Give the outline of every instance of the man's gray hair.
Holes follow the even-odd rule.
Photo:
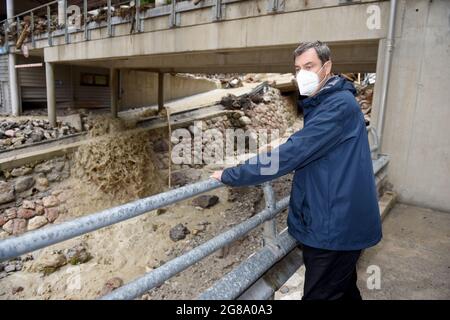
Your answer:
[[[315,41],[313,42],[304,42],[300,44],[298,48],[294,51],[294,59],[301,55],[302,54],[306,51],[312,48],[314,48],[318,56],[322,63],[323,64],[331,59],[331,52],[327,44],[324,43],[320,41]]]

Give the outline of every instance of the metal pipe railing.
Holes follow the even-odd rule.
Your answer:
[[[47,38],[48,46],[53,46],[52,36],[60,36],[64,36],[65,44],[70,43],[70,34],[74,32],[84,32],[84,40],[89,40],[89,30],[91,29],[107,27],[106,33],[108,37],[114,36],[114,25],[124,23],[129,23],[129,21],[117,21],[113,22],[112,11],[114,5],[108,0],[106,5],[107,9],[107,16],[106,23],[92,28],[88,22],[88,0],[82,0],[83,9],[80,14],[84,17],[83,30],[76,30],[74,31],[68,30],[67,19],[67,0],[59,0],[55,0],[13,16],[13,21],[17,21],[18,28],[20,25],[21,17],[28,15],[38,16],[35,13],[40,10],[46,9],[47,23]],[[180,1],[173,0],[171,4],[155,8],[149,8],[150,14],[146,14],[146,11],[141,8],[140,0],[135,0],[135,6],[134,29],[137,32],[143,32],[143,19],[170,15],[169,27],[175,27],[179,23],[179,19],[178,15],[182,12],[186,12],[196,10],[212,7],[213,9],[212,21],[221,20],[223,5],[247,0],[205,0],[201,6],[197,6],[187,1]],[[59,4],[60,1],[63,1],[65,4],[63,8],[64,25],[62,29],[62,33],[57,32],[52,35],[51,24],[51,7]],[[30,40],[35,48],[34,38],[34,31]],[[129,4],[133,1],[125,1],[118,4],[119,5]],[[7,18],[0,23],[1,24],[7,25]],[[39,40],[46,39],[43,35]],[[34,28],[34,24],[36,20],[34,20],[32,28]],[[165,7],[164,11],[159,9]]]
[[[289,196],[277,203],[275,209],[266,209],[249,219],[193,249],[187,253],[168,262],[162,266],[131,282],[101,298],[104,300],[113,300],[117,299],[126,300],[133,299],[162,284],[167,280],[218,250],[234,242],[266,221],[273,218],[288,206],[289,202]]]
[[[274,199],[273,188],[267,184],[264,187],[267,206],[265,210],[246,221],[224,233],[212,239],[187,253],[168,262],[160,268],[156,269],[124,286],[116,290],[110,294],[102,298],[106,300],[121,299],[132,299],[160,285],[175,275],[191,266],[217,250],[230,244],[261,224],[273,221],[277,214],[287,207],[289,203],[289,196],[274,205]],[[228,286],[227,283],[234,288],[229,290],[227,298],[231,299],[237,297],[246,289],[245,284],[251,285],[255,281],[276,262],[282,258],[294,248],[296,244],[295,240],[285,232],[282,237],[277,235],[273,241],[267,242],[267,246],[258,254],[251,257],[248,262],[231,273],[233,274],[217,283],[218,287]],[[374,174],[376,175],[380,170],[386,166],[389,160],[388,156],[383,155],[373,161]],[[219,293],[223,290],[212,289],[209,298],[214,294],[223,294],[217,298],[223,298],[224,293]],[[240,278],[243,282],[232,281]],[[247,269],[251,271],[252,275],[246,273]]]
[[[5,260],[85,234],[135,217],[145,213],[220,187],[224,186],[221,182],[211,179],[203,181],[126,204],[84,217],[27,233],[21,236],[7,239],[0,241],[0,262]],[[221,234],[189,252],[169,262],[163,266],[141,277],[108,295],[103,299],[131,299],[159,285],[174,275],[178,273],[219,249],[235,241],[253,229],[269,220],[271,220],[289,204],[289,196],[274,205],[275,198],[272,187],[266,183],[264,188],[267,208],[255,216],[226,232]],[[389,162],[389,156],[383,155],[372,162],[375,175]],[[275,232],[275,239],[267,242],[269,246],[277,244],[280,239]]]
[[[268,270],[277,262],[285,256],[299,244],[297,242],[288,232],[286,228],[272,244],[269,244],[241,264],[231,272],[223,277],[210,288],[200,295],[198,299],[201,300],[230,300],[235,299],[241,295],[244,291],[254,283]]]
[[[0,241],[0,261],[2,261],[22,255],[44,247],[46,247],[99,229],[126,220],[136,217],[150,211],[184,200],[201,193],[216,189],[224,185],[222,183],[212,179],[189,185],[173,190],[129,203],[70,221],[26,233],[20,236],[7,239]]]
[[[279,290],[292,276],[304,264],[302,252],[299,247],[295,248],[278,262],[273,265],[270,269],[266,271],[262,277],[260,278],[235,299],[239,300],[273,300],[275,292]]]

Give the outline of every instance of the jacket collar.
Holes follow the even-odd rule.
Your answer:
[[[318,105],[326,94],[333,91],[336,91],[336,85],[340,82],[341,78],[338,76],[331,76],[326,82],[322,88],[313,96],[305,98],[302,102],[302,103],[305,108],[310,107],[312,107]]]

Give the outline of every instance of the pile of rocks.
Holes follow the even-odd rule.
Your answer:
[[[70,192],[66,190],[51,191],[52,183],[57,183],[70,176],[70,164],[69,160],[62,157],[54,159],[34,165],[15,168],[11,170],[3,171],[3,175],[0,179],[0,238],[8,237],[10,235],[17,235],[24,232],[37,229],[49,223],[53,223],[64,210],[61,204],[65,203]]]
[[[367,124],[370,123],[371,114],[373,101],[374,85],[371,84],[367,85],[360,85],[356,83],[355,82],[355,87],[357,91],[357,94],[356,99],[360,105],[361,109],[363,113]]]
[[[23,270],[43,273],[44,275],[48,275],[56,271],[67,264],[74,265],[79,265],[89,261],[93,258],[88,249],[87,243],[81,242],[70,248],[63,250],[54,250],[52,251],[46,250],[5,261],[0,263],[0,279],[4,278],[15,272],[21,271]],[[25,264],[29,261],[32,261],[28,264]]]
[[[30,267],[30,271],[43,273],[44,275],[48,275],[56,271],[62,267],[68,264],[73,265],[77,265],[85,263],[91,260],[92,256],[88,250],[87,243],[81,242],[70,248],[65,250],[45,251],[41,252],[37,257]]]
[[[27,255],[22,257],[18,257],[7,261],[1,262],[0,263],[0,279],[4,278],[11,274],[22,270],[25,262],[33,260],[33,256],[30,254]]]
[[[7,120],[0,120],[0,150],[12,149],[20,146],[58,138],[79,132],[76,128],[67,123],[58,123],[57,128],[52,128],[48,120],[23,120],[19,121]]]
[[[221,104],[228,109],[235,111],[230,120],[233,127],[240,127],[250,129],[279,129],[281,135],[294,120],[297,116],[296,110],[289,105],[288,98],[281,96],[279,90],[270,87],[267,92],[263,94],[252,94],[239,97],[228,95],[221,100]]]
[[[0,239],[12,235],[19,235],[25,232],[35,230],[55,221],[59,216],[63,210],[60,206],[65,200],[61,192],[60,194],[47,196],[41,199],[31,200],[23,200],[21,206],[9,208],[3,211],[0,215]]]
[[[227,150],[225,140],[227,136],[226,129],[240,129],[249,130],[250,138],[257,141],[260,128],[266,134],[273,136],[273,130],[277,130],[280,137],[293,124],[298,117],[296,105],[290,97],[282,96],[279,90],[274,88],[270,88],[264,93],[257,93],[240,96],[228,95],[221,100],[221,104],[229,111],[225,114],[195,122],[184,128],[189,130],[191,137],[189,142],[184,135],[182,139],[174,136],[171,140],[173,153],[177,150],[191,150],[190,163],[172,164],[172,186],[184,186],[187,180],[194,182],[198,179],[185,179],[181,171],[191,168],[200,169],[205,165],[205,157],[209,155],[208,152],[223,145],[225,155]],[[160,170],[167,170],[169,162],[169,144],[165,136],[152,143],[155,159],[155,166]],[[198,139],[201,139],[202,148],[202,154],[198,155]],[[222,135],[220,138],[218,131]],[[248,148],[248,142],[245,147]]]

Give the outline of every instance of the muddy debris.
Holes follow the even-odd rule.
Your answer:
[[[128,201],[150,195],[160,191],[163,184],[158,171],[154,166],[150,144],[150,134],[146,132],[138,132],[128,131],[131,122],[112,120],[102,123],[96,122],[97,126],[90,131],[90,136],[106,135],[80,147],[74,155],[73,175],[78,181],[80,187],[92,188],[93,192],[97,191],[112,196],[116,199],[123,201]]]

